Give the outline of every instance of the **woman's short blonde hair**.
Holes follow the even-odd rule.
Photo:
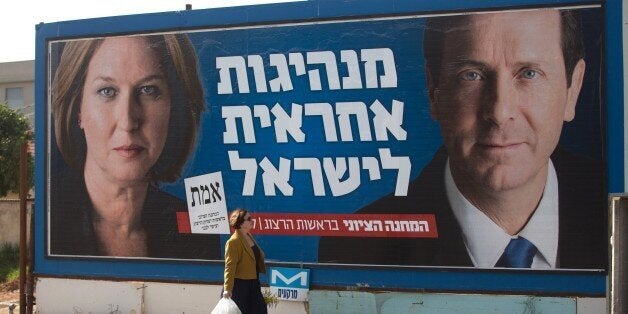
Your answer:
[[[146,40],[155,52],[159,63],[166,75],[171,93],[170,119],[167,138],[162,153],[148,175],[148,179],[153,182],[166,181],[171,182],[177,179],[193,148],[196,140],[201,114],[205,108],[204,93],[198,74],[197,57],[193,46],[185,34],[167,34],[163,35],[148,35],[139,37]],[[105,39],[99,38],[73,41],[65,43],[52,86],[52,110],[56,142],[61,154],[68,165],[77,170],[82,171],[86,156],[86,142],[84,134],[78,124],[78,118],[87,69],[93,55]]]

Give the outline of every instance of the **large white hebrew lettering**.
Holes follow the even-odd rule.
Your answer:
[[[235,83],[238,87],[237,93],[250,93],[249,76],[253,76],[257,93],[268,93],[268,85],[273,93],[289,91],[294,89],[293,80],[307,73],[307,77],[311,91],[318,91],[323,90],[325,86],[330,90],[352,90],[366,88],[397,88],[397,74],[394,53],[390,48],[371,48],[358,51],[352,50],[341,50],[338,57],[336,51],[312,51],[304,53],[296,52],[286,54],[269,54],[268,59],[269,68],[264,68],[264,61],[261,55],[235,56],[224,56],[216,58],[216,66],[218,70],[219,78],[217,85],[218,94],[232,94],[236,92]],[[339,74],[339,67],[346,67],[347,76],[341,78]],[[278,75],[268,81],[267,70]],[[322,70],[324,68],[326,85],[323,85]],[[377,71],[381,68],[382,72]]]
[[[338,128],[341,141],[346,142],[354,141],[353,128],[358,130],[358,140],[364,142],[372,141],[372,130],[374,130],[376,141],[389,141],[389,133],[397,140],[403,141],[407,140],[407,133],[403,128],[403,119],[404,103],[393,99],[390,113],[377,98],[368,108],[364,102],[339,102],[333,105],[328,103],[307,103],[303,105],[293,103],[289,114],[278,102],[270,109],[264,105],[254,105],[252,110],[248,105],[223,106],[221,114],[225,122],[225,130],[223,137],[223,144],[235,144],[240,143],[238,125],[241,126],[244,137],[244,143],[256,143],[255,125],[264,128],[274,126],[275,134],[277,143],[287,143],[291,137],[295,142],[305,142],[306,134],[301,130],[304,116],[314,119],[321,119],[326,142],[338,142]],[[369,108],[372,113],[372,118],[369,114]],[[275,118],[271,120],[271,113]]]
[[[313,195],[318,196],[326,196],[326,186],[331,190],[332,196],[340,196],[348,194],[356,190],[362,182],[362,170],[367,171],[369,180],[381,180],[381,170],[392,170],[396,172],[397,178],[394,192],[396,196],[403,196],[407,195],[411,166],[409,156],[392,156],[389,149],[379,149],[379,156],[353,157],[325,157],[321,159],[310,157],[302,157],[291,159],[279,158],[279,165],[275,166],[267,157],[263,157],[259,162],[254,158],[242,158],[238,151],[229,151],[228,153],[231,170],[238,171],[244,171],[244,178],[242,190],[242,196],[249,196],[254,195],[258,171],[262,171],[262,181],[265,196],[275,196],[278,189],[284,196],[293,196],[295,188],[289,183],[292,171],[303,171],[310,176]],[[202,197],[199,190],[198,198]]]

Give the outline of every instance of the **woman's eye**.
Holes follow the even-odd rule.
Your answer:
[[[521,75],[524,78],[528,79],[532,79],[538,76],[538,72],[534,70],[524,70]]]
[[[466,71],[461,74],[461,78],[466,81],[474,81],[482,79],[482,76],[476,71]]]
[[[111,98],[115,96],[116,95],[116,91],[114,88],[108,87],[104,87],[106,88],[102,88],[97,91],[98,94],[106,98]]]
[[[140,87],[139,92],[140,95],[152,95],[154,96],[159,94],[159,89],[157,86],[149,85],[148,86],[144,86]]]

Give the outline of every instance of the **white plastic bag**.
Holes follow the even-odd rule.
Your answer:
[[[242,314],[242,313],[239,309],[234,301],[230,298],[226,298],[222,297],[219,301],[215,307],[212,311],[211,314]]]

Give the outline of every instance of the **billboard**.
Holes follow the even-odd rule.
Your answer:
[[[602,8],[595,5],[577,7],[412,14],[217,27],[200,25],[159,31],[127,31],[122,34],[89,33],[69,38],[49,38],[46,42],[46,198],[43,235],[46,261],[73,260],[85,265],[122,261],[135,265],[162,261],[188,265],[211,265],[217,269],[205,280],[220,281],[228,212],[241,207],[252,213],[255,235],[271,263],[340,267],[409,267],[423,271],[453,268],[487,273],[496,268],[521,277],[530,270],[606,272],[607,266],[607,197],[602,38]],[[143,277],[131,269],[121,277]]]

